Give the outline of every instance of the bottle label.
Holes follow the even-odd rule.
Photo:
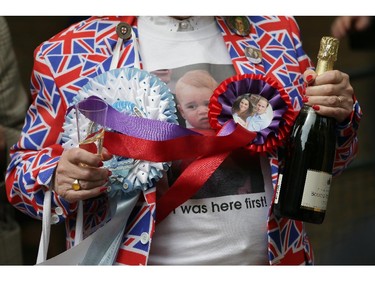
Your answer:
[[[274,204],[278,204],[280,191],[281,187],[282,180],[283,176],[283,174],[279,174],[279,176],[276,188],[276,192],[275,197]]]
[[[328,173],[321,171],[308,170],[307,172],[304,190],[301,202],[301,208],[309,209],[320,212],[325,212],[327,207],[328,198],[332,179],[332,175]]]

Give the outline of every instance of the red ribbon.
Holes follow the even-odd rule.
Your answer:
[[[139,159],[155,162],[167,162],[175,160],[190,159],[195,159],[183,172],[175,182],[161,198],[157,201],[156,208],[156,222],[158,223],[176,208],[194,195],[225,159],[231,151],[249,144],[256,136],[256,132],[251,132],[239,125],[236,125],[234,130],[229,135],[219,135],[226,128],[224,127],[216,136],[194,135],[189,135],[169,140],[159,141],[146,140],[114,132],[105,132],[104,145],[112,154],[128,158]]]
[[[220,131],[216,136],[194,135],[190,135],[179,137],[174,139],[157,141],[143,139],[132,136],[114,132],[105,132],[104,143],[103,145],[108,149],[110,153],[128,158],[139,159],[155,162],[167,162],[175,160],[189,159],[194,158],[220,154],[220,153],[230,151],[248,144],[255,138],[256,133],[249,131],[241,126],[236,126],[232,133],[220,137]]]

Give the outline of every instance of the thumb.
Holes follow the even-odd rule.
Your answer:
[[[316,72],[315,71],[311,69],[308,69],[304,72],[303,77],[303,78],[306,84],[309,85],[313,84],[315,79],[317,76]]]

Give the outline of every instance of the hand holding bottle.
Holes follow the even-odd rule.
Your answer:
[[[336,119],[336,121],[340,123],[350,116],[352,112],[354,103],[352,98],[354,93],[353,89],[350,83],[349,76],[345,73],[336,70],[332,70],[319,74],[312,70],[306,70],[304,74],[304,79],[306,83],[305,100],[304,98],[305,103],[313,107],[313,108],[318,114]]]
[[[304,100],[304,104],[297,117],[290,136],[286,144],[286,157],[284,166],[279,174],[274,205],[274,213],[278,216],[283,216],[302,221],[320,224],[324,220],[332,178],[332,172],[336,147],[336,122],[343,122],[352,111],[353,102],[352,98],[353,90],[350,85],[348,75],[341,72],[333,70],[333,65],[336,60],[339,43],[337,39],[329,37],[323,37],[321,41],[316,72],[306,70],[304,77],[307,84]]]

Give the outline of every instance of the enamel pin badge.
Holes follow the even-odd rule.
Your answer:
[[[262,55],[260,50],[249,46],[245,48],[245,55],[248,60],[252,63],[257,64],[261,63],[262,59]]]
[[[231,16],[225,18],[225,21],[231,31],[240,36],[246,36],[250,34],[251,25],[247,17],[243,16]]]

